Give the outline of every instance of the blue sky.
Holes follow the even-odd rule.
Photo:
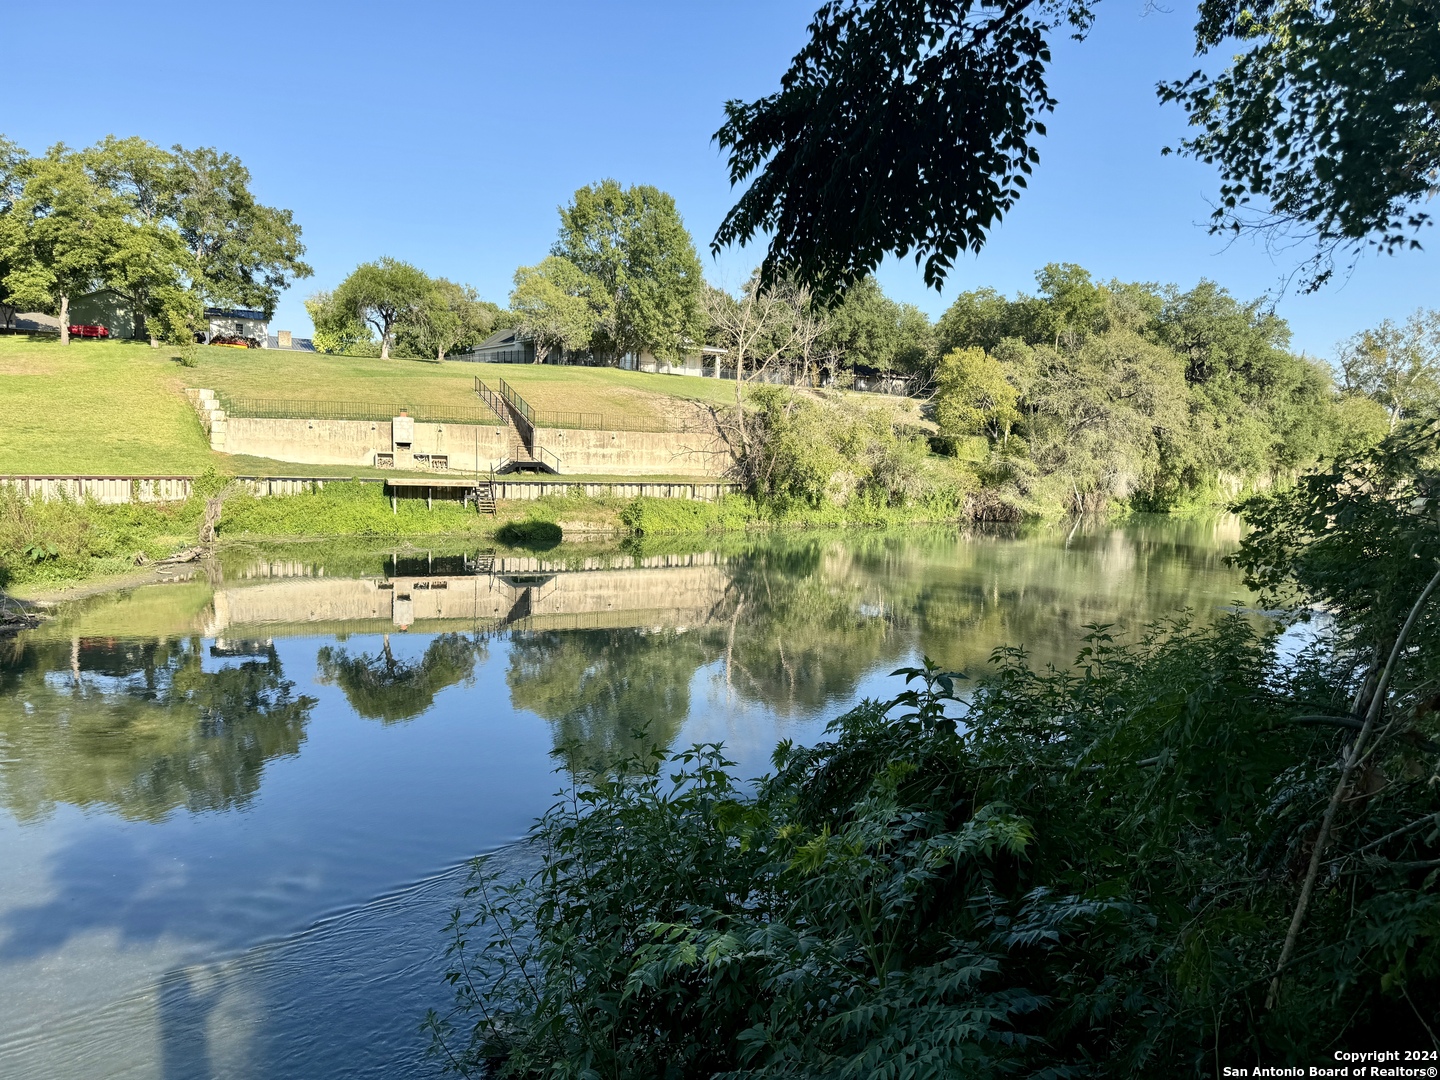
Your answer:
[[[722,157],[711,140],[725,99],[769,93],[799,45],[817,0],[529,0],[525,3],[412,1],[408,4],[265,2],[231,5],[138,1],[124,7],[71,0],[60,39],[48,7],[11,1],[5,14],[7,49],[0,70],[0,130],[35,152],[56,141],[85,146],[109,133],[139,135],[161,144],[212,145],[242,157],[260,199],[295,211],[316,275],[286,294],[271,328],[309,329],[301,301],[316,288],[333,287],[357,262],[388,254],[477,287],[485,297],[504,303],[515,266],[541,259],[554,238],[557,208],[577,187],[603,177],[656,184],[674,195],[702,251],[732,199]],[[887,292],[938,316],[955,292],[987,284],[1007,293],[1033,288],[1033,271],[1048,261],[1079,262],[1100,277],[1189,284],[1208,276],[1246,298],[1272,289],[1294,262],[1247,241],[1228,246],[1204,231],[1217,180],[1208,168],[1159,153],[1183,134],[1180,112],[1155,102],[1154,83],[1193,70],[1190,7],[1145,13],[1142,0],[1105,3],[1090,39],[1058,47],[1050,80],[1059,103],[1032,187],[980,256],[961,261],[942,294],[926,289],[912,263],[889,261],[879,275]],[[1294,328],[1296,348],[1331,356],[1337,339],[1436,301],[1436,255],[1427,251],[1393,258],[1370,254],[1350,279],[1311,296],[1286,295],[1278,308]],[[761,256],[757,249],[704,257],[710,280],[734,287]]]

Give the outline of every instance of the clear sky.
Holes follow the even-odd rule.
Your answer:
[[[732,199],[722,157],[710,137],[722,121],[722,102],[769,93],[800,44],[817,0],[555,0],[381,3],[257,2],[226,5],[135,0],[125,6],[70,0],[61,26],[47,5],[6,0],[0,7],[7,46],[0,61],[0,130],[36,153],[57,140],[82,147],[112,132],[168,144],[211,145],[238,155],[249,168],[260,200],[295,211],[316,274],[285,294],[271,329],[309,330],[301,300],[316,288],[332,288],[356,263],[386,254],[405,259],[436,275],[474,284],[485,297],[504,304],[515,266],[542,259],[555,235],[557,209],[577,187],[604,177],[654,184],[674,194],[716,284],[736,286],[760,258],[760,250],[731,251],[712,261],[704,248]],[[1059,45],[1050,80],[1058,104],[1031,189],[980,255],[961,262],[941,295],[925,288],[912,263],[887,262],[879,276],[888,293],[938,316],[955,292],[987,284],[1007,293],[1033,288],[1033,271],[1049,261],[1079,262],[1099,277],[1190,284],[1207,276],[1246,298],[1271,290],[1295,261],[1246,241],[1228,247],[1203,228],[1218,183],[1209,168],[1159,153],[1183,134],[1182,113],[1155,101],[1155,82],[1192,71],[1191,8],[1145,12],[1142,0],[1111,0],[1086,43]],[[1370,324],[1439,303],[1436,255],[1428,251],[1396,257],[1368,255],[1348,281],[1279,302],[1300,350],[1330,357],[1338,340]]]

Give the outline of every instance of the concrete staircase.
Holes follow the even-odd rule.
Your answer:
[[[500,381],[501,390],[498,394],[477,376],[474,380],[475,393],[506,426],[509,434],[508,457],[494,470],[498,474],[517,472],[541,472],[557,474],[561,471],[559,457],[536,445],[534,425],[529,415],[532,411],[524,400],[504,380]]]
[[[199,414],[203,428],[208,433],[211,450],[224,452],[226,443],[227,414],[219,402],[215,391],[210,389],[186,388],[185,393]]]

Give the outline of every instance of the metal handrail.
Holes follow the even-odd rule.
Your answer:
[[[503,378],[499,380],[500,394],[506,402],[525,422],[533,432],[536,425],[534,411],[525,399],[520,395]]]
[[[489,425],[494,422],[480,411],[459,406],[400,403],[236,397],[221,393],[215,398],[227,416],[239,418],[304,419],[341,419],[388,422],[403,411],[421,422],[462,423]]]
[[[506,422],[508,417],[503,404],[503,399],[481,379],[477,375],[474,379],[474,388],[476,394],[502,422]]]

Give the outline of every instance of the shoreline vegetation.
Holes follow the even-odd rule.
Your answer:
[[[545,551],[559,544],[691,537],[758,530],[855,527],[872,528],[963,521],[963,504],[939,500],[896,507],[861,502],[839,507],[776,507],[744,495],[728,495],[716,503],[655,498],[548,497],[526,502],[502,502],[495,517],[482,517],[456,503],[437,502],[428,510],[422,500],[401,500],[395,513],[378,485],[354,482],[328,484],[321,492],[263,498],[226,490],[224,478],[209,474],[196,481],[197,494],[182,502],[111,505],[75,501],[26,499],[0,486],[0,590],[25,598],[112,581],[123,583],[177,556],[194,555],[208,497],[223,499],[213,552],[219,557],[231,547],[262,543],[333,541],[374,542],[474,542]]]
[[[1303,1070],[1345,1051],[1437,1046],[1433,1003],[1440,999],[1440,773],[1440,421],[1405,424],[1379,447],[1303,477],[1292,488],[1246,499],[1241,515],[1249,528],[1234,559],[1271,617],[1229,614],[1206,626],[1172,615],[1126,643],[1110,626],[1090,626],[1070,667],[1043,666],[1019,647],[995,650],[988,672],[948,673],[930,664],[901,670],[908,688],[888,702],[868,701],[833,721],[818,745],[778,744],[769,776],[745,780],[719,744],[644,747],[600,762],[564,757],[562,792],[528,835],[536,866],[521,874],[481,857],[448,926],[447,1007],[427,1015],[433,1056],[458,1075],[536,1078],[564,1075],[782,1078],[885,1075],[940,1077],[1207,1075],[1260,1062]],[[1284,633],[1318,609],[1327,616],[1297,643]]]

